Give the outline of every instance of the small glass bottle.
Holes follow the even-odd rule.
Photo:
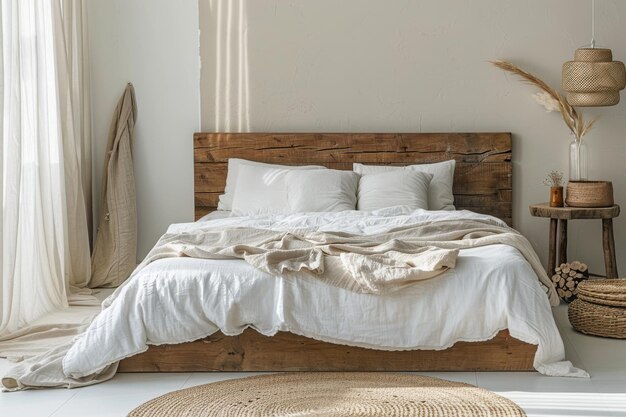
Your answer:
[[[588,152],[586,143],[581,140],[573,140],[570,145],[569,166],[569,181],[583,181],[587,180],[587,162]]]

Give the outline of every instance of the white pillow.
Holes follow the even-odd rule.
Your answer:
[[[239,175],[239,170],[242,165],[249,165],[263,167],[270,169],[280,168],[285,169],[307,170],[312,169],[327,169],[323,166],[289,166],[256,162],[243,159],[231,158],[228,161],[228,170],[224,194],[219,196],[218,210],[232,210],[234,194],[236,189]]]
[[[358,210],[371,211],[394,206],[407,206],[412,209],[428,209],[428,193],[429,185],[433,177],[433,174],[409,170],[395,170],[376,174],[365,175],[360,178],[358,192]]]
[[[232,214],[239,215],[272,214],[285,213],[290,212],[287,197],[287,189],[285,180],[286,176],[289,172],[297,172],[299,171],[283,168],[269,168],[265,166],[257,165],[241,164],[238,169],[236,186],[234,192],[232,206]],[[326,171],[324,170],[314,170],[317,171]]]
[[[295,213],[308,212],[336,212],[348,210],[355,210],[357,199],[357,189],[360,176],[354,172],[337,170],[293,171],[286,173],[289,207],[291,212]]]
[[[353,163],[353,170],[362,175],[366,175],[405,169],[433,174],[433,178],[430,183],[428,194],[428,206],[429,210],[454,210],[453,182],[455,166],[455,159],[443,162],[431,164],[422,164],[403,167],[391,166],[381,166],[365,165],[358,163]]]

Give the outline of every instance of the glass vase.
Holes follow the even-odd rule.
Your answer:
[[[587,162],[588,152],[586,143],[580,140],[573,140],[570,145],[569,166],[569,181],[583,181],[587,180]]]

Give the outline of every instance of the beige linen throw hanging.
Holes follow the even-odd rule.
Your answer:
[[[92,260],[92,275],[89,287],[118,286],[128,278],[136,265],[137,228],[136,221],[136,202],[132,150],[133,132],[137,112],[133,85],[129,83],[117,105],[109,132],[107,150],[104,167],[102,199],[100,213],[100,220]]]

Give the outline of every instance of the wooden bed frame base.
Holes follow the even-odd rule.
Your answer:
[[[402,165],[456,160],[453,189],[456,207],[496,216],[511,224],[512,220],[512,174],[510,133],[197,133],[194,137],[195,214],[197,219],[216,209],[219,197],[224,191],[229,158],[241,158],[277,164],[298,165],[323,165],[329,168],[351,170],[354,163],[381,165]],[[253,371],[530,371],[537,347],[515,340],[505,330],[487,342],[461,342],[446,350],[382,351],[322,342],[288,333],[280,333],[272,337],[263,336],[253,330],[247,330],[242,335],[231,337],[218,333],[203,340],[176,345],[153,346],[146,352],[120,361],[119,372]]]
[[[323,342],[286,332],[280,332],[272,337],[264,336],[250,328],[238,336],[226,336],[220,332],[198,341],[174,345],[151,346],[148,351],[120,361],[118,372],[138,372],[249,371],[532,371],[536,347],[513,338],[506,330],[499,332],[493,339],[483,342],[460,342],[445,350],[385,351],[347,346]]]

